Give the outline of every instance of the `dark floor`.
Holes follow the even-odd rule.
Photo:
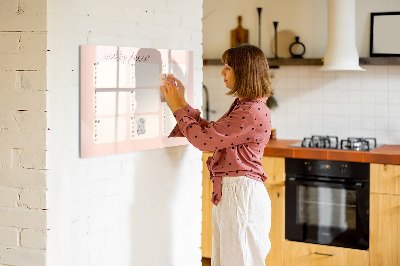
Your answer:
[[[211,259],[209,258],[204,258],[203,256],[202,261],[202,266],[211,266]]]

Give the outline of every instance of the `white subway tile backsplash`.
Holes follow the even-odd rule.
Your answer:
[[[388,94],[387,90],[383,91],[377,91],[375,90],[374,98],[374,102],[377,104],[384,104],[388,102]]]
[[[374,75],[375,79],[378,78],[383,78],[387,79],[388,70],[388,66],[386,65],[378,65],[374,66]]]
[[[380,78],[375,78],[374,81],[374,87],[375,91],[387,91],[388,87],[388,80],[386,76],[386,78],[378,77]]]
[[[348,81],[349,87],[348,85],[349,90],[361,90],[361,72],[359,71],[350,71],[348,74]]]
[[[337,74],[336,79],[336,88],[339,90],[347,90],[349,86],[349,84],[348,73],[343,71],[341,71],[341,72]]]
[[[374,137],[375,132],[373,131],[375,130],[369,129],[363,129],[361,135],[361,137],[367,138],[371,138]]]
[[[349,116],[349,128],[352,129],[361,129],[362,127],[362,122],[359,116]]]
[[[345,129],[347,130],[349,125],[348,124],[348,120],[349,122],[348,116],[338,116],[340,115],[336,116],[336,127],[339,129],[343,129],[341,130]]]
[[[305,67],[298,67],[297,73],[298,77],[302,77],[306,79],[309,79],[311,75],[311,73],[313,70],[313,69],[309,67],[303,68]]]
[[[372,90],[365,90],[363,89],[361,94],[362,102],[363,104],[374,103],[374,91]]]
[[[320,71],[318,66],[283,66],[270,72],[274,75],[273,83],[275,91],[275,96],[278,102],[278,108],[272,111],[273,127],[277,128],[278,138],[289,138],[300,139],[307,136],[306,132],[316,135],[327,134],[331,135],[338,134],[340,138],[365,136],[372,137],[382,138],[383,142],[390,144],[399,144],[400,136],[392,136],[400,132],[400,126],[395,125],[400,117],[400,66],[382,66],[366,65],[366,72],[356,71],[344,71],[334,72]],[[210,105],[220,105],[224,101],[231,103],[231,99],[218,98],[216,102],[212,99]],[[225,110],[218,110],[219,114],[215,114],[219,118]],[[204,73],[208,72],[205,67]],[[205,79],[209,78],[204,74]],[[213,87],[211,83],[208,87]]]
[[[376,130],[385,130],[387,132],[389,128],[389,121],[388,117],[375,117],[375,123],[374,125]]]
[[[383,144],[387,144],[389,139],[388,136],[388,132],[387,128],[386,130],[382,130],[378,129],[380,130],[375,130],[375,135],[373,136],[377,139],[377,143],[378,145]]]
[[[387,72],[390,80],[391,77],[398,77],[399,79],[400,75],[400,65],[396,65],[388,67]]]
[[[296,66],[286,66],[288,67],[284,67],[286,68],[286,72],[284,73],[286,77],[297,77],[298,75],[298,67]]]
[[[375,125],[375,120],[373,116],[363,116],[362,119],[362,129],[365,130],[373,130]]]
[[[389,114],[389,108],[387,108],[391,105],[383,104],[375,104],[374,108],[375,110],[375,117],[387,117]]]
[[[400,90],[400,74],[396,74],[398,75],[389,76],[388,81],[388,89],[392,91],[396,91]]]
[[[336,113],[336,107],[335,103],[325,103],[323,107],[323,112],[324,116],[331,115],[335,115]]]
[[[298,79],[297,77],[287,77],[286,80],[286,87],[289,89],[295,89],[299,88]]]
[[[361,89],[359,90],[349,90],[348,93],[348,98],[350,103],[361,103],[362,99],[362,91]]]
[[[339,116],[347,116],[349,112],[349,105],[345,103],[336,103],[336,114]]]
[[[334,86],[330,86],[333,84],[327,84],[324,86],[323,93],[323,101],[326,103],[330,102],[333,103],[336,101],[336,88],[335,90]]]
[[[398,131],[389,131],[389,138],[387,143],[397,144],[400,143],[400,130]]]
[[[298,82],[298,88],[310,89],[310,83],[311,85],[310,78],[308,77],[306,77],[299,75],[297,82]]]
[[[350,103],[349,106],[349,112],[348,114],[352,116],[361,116],[362,112],[362,105],[359,103]]]
[[[363,117],[368,116],[374,116],[374,105],[372,104],[362,104],[362,115]]]
[[[389,117],[389,130],[392,131],[400,131],[400,117]]]
[[[348,136],[351,137],[358,137],[362,136],[362,129],[360,128],[349,128],[349,132]]]
[[[389,117],[400,117],[400,104],[395,105],[389,104],[388,107],[388,113]]]
[[[400,87],[399,90],[395,91],[390,91],[389,89],[388,96],[388,103],[391,104],[400,104]]]

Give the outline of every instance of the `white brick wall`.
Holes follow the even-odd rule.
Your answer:
[[[46,132],[47,128],[46,107],[46,44],[47,40],[46,27],[46,7],[47,1],[23,1],[5,0],[0,3],[0,131],[0,265],[45,265],[47,217],[46,206]]]
[[[147,1],[107,0],[68,0],[64,1],[48,1],[48,66],[47,70],[48,98],[47,104],[48,116],[47,152],[48,184],[47,202],[48,214],[47,264],[60,266],[81,265],[116,265],[120,266],[143,265],[201,265],[201,183],[202,177],[201,152],[189,146],[175,147],[84,159],[79,159],[79,45],[86,44],[155,48],[186,49],[194,51],[195,85],[195,107],[201,106],[202,90],[202,0],[151,0]]]

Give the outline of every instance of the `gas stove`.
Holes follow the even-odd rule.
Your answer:
[[[377,145],[376,138],[348,137],[350,138],[339,140],[338,136],[324,136],[314,135],[310,137],[305,137],[302,142],[297,143],[288,145],[294,147],[311,148],[334,149],[346,150],[365,151],[370,151],[382,145]]]

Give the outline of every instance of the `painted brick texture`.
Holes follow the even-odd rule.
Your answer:
[[[4,0],[0,2],[0,116],[0,265],[45,265],[46,249],[45,243],[47,228],[46,196],[46,132],[47,128],[46,107],[46,48],[47,44],[46,21],[46,9],[47,1]]]
[[[67,266],[74,265],[94,266],[111,265],[194,265],[201,265],[201,188],[202,172],[201,153],[190,145],[83,159],[79,157],[79,44],[175,49],[185,49],[194,51],[194,107],[199,108],[202,104],[202,0],[156,0],[140,1],[112,0],[65,0],[67,1],[48,1],[48,13],[47,74],[48,94],[47,103],[48,119],[46,167],[48,171],[47,192],[48,223],[47,244],[47,265]]]

